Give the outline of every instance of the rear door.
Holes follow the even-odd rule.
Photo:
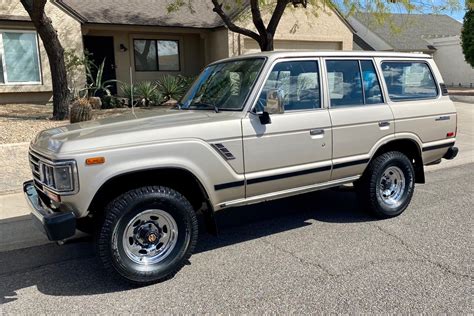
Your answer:
[[[453,103],[447,95],[442,95],[439,83],[441,77],[433,60],[413,59],[399,60],[379,59],[389,98],[389,103],[395,116],[396,135],[412,135],[418,138],[423,144],[423,160],[425,164],[440,159],[453,144],[456,131],[456,111]]]
[[[392,111],[384,99],[382,92],[379,75],[372,59],[325,58],[325,62],[327,90],[329,105],[329,109],[333,130],[333,168],[331,179],[333,180],[355,176],[362,174],[369,161],[371,150],[386,138],[394,137],[394,121]]]

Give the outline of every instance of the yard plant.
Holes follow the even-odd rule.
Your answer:
[[[469,0],[471,1],[467,1],[467,11],[464,18],[463,28],[461,37],[462,41],[462,46],[466,61],[474,68],[474,0]]]

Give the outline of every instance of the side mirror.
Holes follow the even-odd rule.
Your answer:
[[[279,89],[272,89],[267,92],[267,96],[266,103],[264,111],[269,113],[270,114],[283,114],[284,112],[283,99],[283,90]]]

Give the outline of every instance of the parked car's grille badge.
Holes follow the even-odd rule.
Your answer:
[[[222,144],[221,143],[212,144],[212,146],[227,160],[232,160],[236,159],[232,153]]]

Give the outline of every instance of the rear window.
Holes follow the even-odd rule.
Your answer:
[[[383,62],[382,67],[383,73],[390,99],[396,101],[437,98],[438,93],[437,86],[430,69],[426,63],[422,62]]]

